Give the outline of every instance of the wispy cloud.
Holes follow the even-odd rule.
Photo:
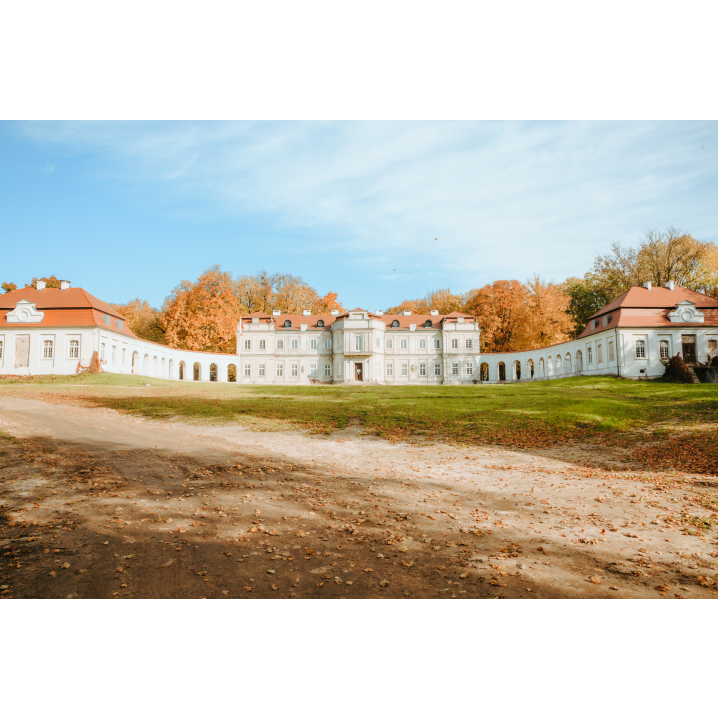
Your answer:
[[[535,271],[556,280],[586,269],[591,257],[616,239],[632,243],[645,227],[679,225],[701,237],[717,239],[718,123],[477,123],[464,122],[274,123],[93,123],[27,124],[24,131],[37,141],[104,155],[115,178],[164,202],[176,202],[195,213],[260,214],[289,237],[301,231],[301,251],[352,259],[392,281],[412,283],[416,278],[461,288],[499,277],[526,277]]]

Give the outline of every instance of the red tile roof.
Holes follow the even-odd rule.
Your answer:
[[[655,287],[650,290],[644,287],[633,287],[593,314],[589,319],[598,317],[619,308],[649,308],[672,309],[679,303],[685,301],[692,301],[698,308],[711,307],[718,307],[718,299],[706,295],[686,288],[677,287],[673,290],[662,287]]]

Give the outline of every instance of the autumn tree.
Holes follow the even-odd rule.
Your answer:
[[[6,282],[2,283],[1,288],[3,289],[4,293],[8,293],[17,289],[17,285],[11,282]]]
[[[34,276],[30,284],[25,283],[25,288],[32,288],[37,289],[37,281],[44,281],[46,285],[46,288],[60,288],[60,281],[54,274],[49,277],[42,277],[38,279]]]
[[[575,322],[568,312],[570,300],[560,285],[542,280],[536,274],[532,279],[528,280],[524,286],[527,291],[525,298],[526,305],[519,328],[512,341],[512,350],[516,351],[540,348],[567,341],[573,336]]]
[[[160,311],[154,308],[145,300],[137,298],[123,305],[115,304],[109,305],[125,318],[128,326],[138,337],[162,344],[166,343],[164,330]]]
[[[221,271],[219,265],[214,265],[204,272],[196,282],[182,281],[165,301],[162,313],[162,324],[165,331],[166,342],[170,346],[185,349],[224,352],[236,352],[236,332],[240,316],[240,307],[235,291],[235,284],[230,273]]]
[[[397,306],[391,307],[386,310],[386,314],[400,314],[405,310],[409,310],[414,314],[429,314],[431,310],[436,310],[440,314],[449,314],[455,311],[465,312],[466,302],[466,296],[454,294],[448,289],[437,289],[429,291],[423,298],[414,300],[406,300]]]
[[[522,332],[525,324],[529,290],[518,280],[499,280],[480,288],[470,291],[467,296],[466,311],[478,319],[481,331],[481,352],[504,352],[512,350]]]

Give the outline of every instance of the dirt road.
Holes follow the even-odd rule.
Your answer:
[[[715,506],[717,482],[678,475],[596,468],[581,447],[540,455],[496,449],[464,449],[438,444],[414,446],[365,437],[355,427],[328,437],[296,432],[255,432],[236,426],[195,426],[186,423],[145,421],[111,411],[0,396],[0,594],[4,598],[172,597],[215,598],[496,598],[712,598],[716,596],[716,533],[708,523]]]

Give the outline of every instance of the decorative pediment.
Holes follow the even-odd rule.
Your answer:
[[[678,303],[673,311],[668,314],[669,320],[673,323],[704,323],[704,314],[697,309],[694,303],[686,299],[685,301]]]
[[[14,309],[9,312],[6,317],[7,323],[19,323],[23,324],[34,323],[41,323],[44,317],[44,313],[38,310],[33,302],[26,300],[19,300]]]

